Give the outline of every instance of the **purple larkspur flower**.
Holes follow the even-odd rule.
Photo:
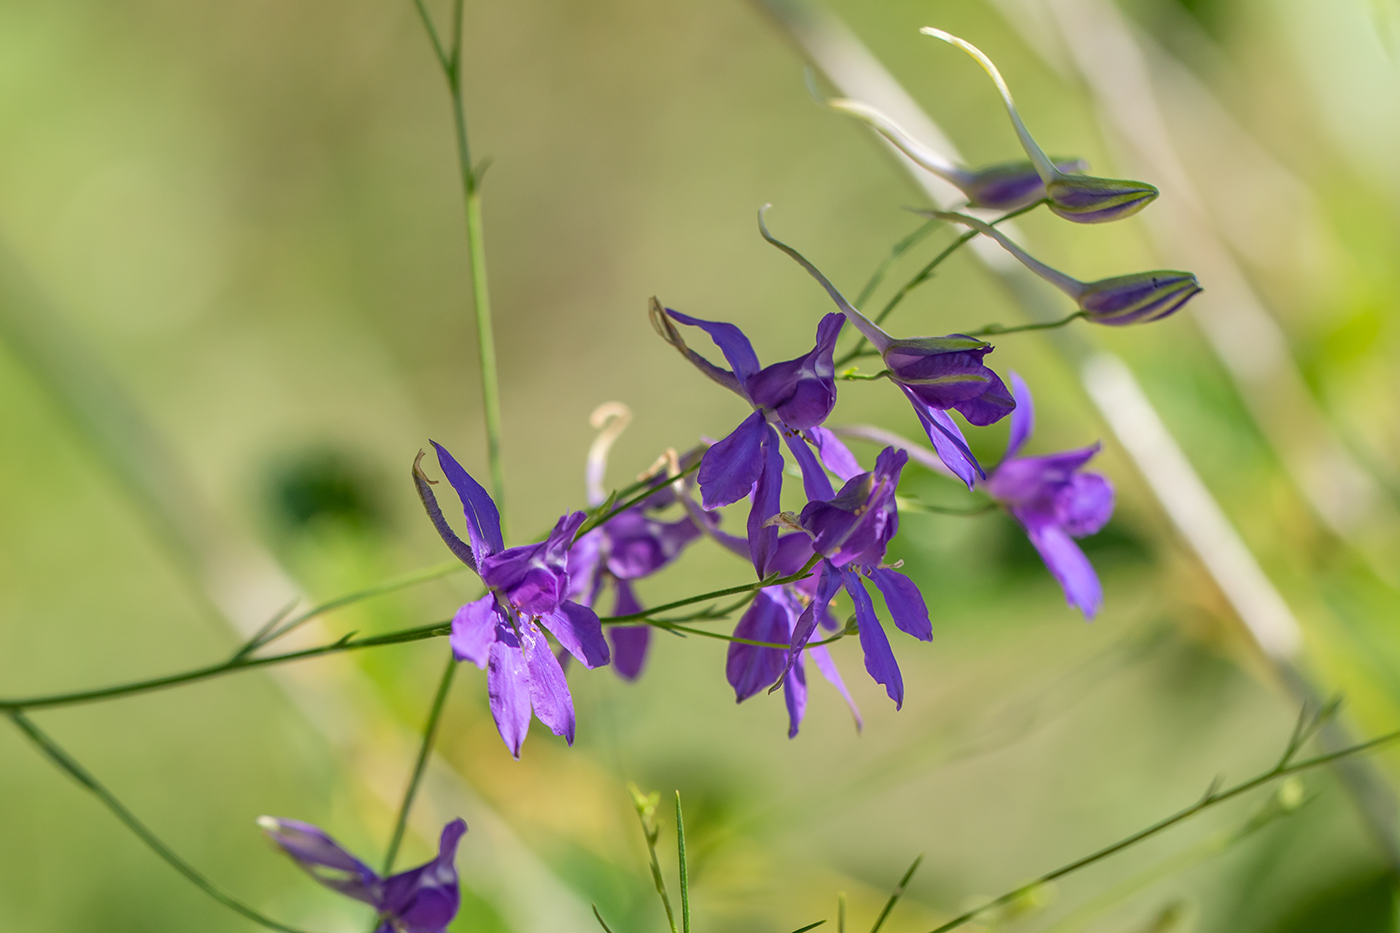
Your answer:
[[[817,574],[801,582],[802,609],[787,640],[791,645],[775,677],[785,683],[818,626],[835,627],[828,610],[833,597],[844,588],[853,603],[866,670],[900,708],[904,695],[902,675],[862,577],[873,582],[883,596],[896,627],[921,641],[931,641],[932,627],[922,595],[913,581],[884,562],[886,548],[899,527],[895,491],[908,454],[888,446],[878,456],[874,470],[849,476],[841,490],[830,499],[809,501],[797,519],[809,543],[803,542],[807,554],[820,555]]]
[[[685,547],[703,534],[689,514],[674,522],[663,521],[655,514],[674,504],[678,498],[665,471],[649,480],[656,492],[579,538],[569,553],[567,568],[571,583],[570,597],[585,606],[595,607],[606,585],[611,585],[615,595],[614,616],[631,616],[644,610],[632,587],[632,581],[651,575],[672,562]],[[589,452],[586,475],[589,505],[599,507],[607,500],[602,485],[609,447],[632,417],[629,409],[619,403],[610,403],[594,411],[594,426],[604,427]],[[651,633],[650,625],[609,625],[607,634],[612,646],[612,665],[617,674],[628,681],[639,677],[648,655]],[[688,468],[700,454],[698,450],[672,460],[679,470]]]
[[[801,264],[824,288],[842,313],[881,354],[888,378],[897,384],[910,402],[932,445],[948,468],[971,488],[977,477],[986,476],[949,411],[957,411],[971,424],[984,427],[1002,419],[1014,408],[1015,401],[998,375],[983,363],[984,356],[994,349],[989,343],[964,335],[895,339],[848,302],[835,286],[803,255],[770,235],[759,211],[759,228],[763,238]]]
[[[461,818],[448,823],[441,833],[438,856],[423,865],[383,878],[318,827],[300,821],[263,816],[257,821],[270,838],[305,871],[324,886],[374,907],[379,916],[375,933],[443,933],[458,911],[460,902],[459,884],[454,862],[459,841],[468,828]]]
[[[779,513],[783,466],[780,444],[785,443],[798,462],[809,499],[830,496],[830,483],[803,435],[820,426],[835,406],[836,391],[832,353],[844,321],[840,314],[828,314],[818,324],[814,349],[802,357],[761,368],[748,338],[733,324],[698,319],[665,308],[653,297],[649,313],[657,332],[709,378],[741,396],[754,410],[735,430],[705,451],[698,474],[703,508],[709,511],[753,495],[747,529],[753,563],[760,578],[767,576],[779,533],[769,520]],[[703,329],[720,349],[733,371],[718,367],[688,347],[675,326],[675,322]]]
[[[1018,112],[1006,82],[988,56],[970,43],[945,31],[926,26],[921,32],[957,46],[977,61],[992,79],[1001,96],[1025,153],[1035,167],[1043,183],[1050,210],[1065,219],[1078,223],[1104,223],[1130,216],[1145,207],[1160,194],[1155,187],[1144,182],[1066,173],[1047,156],[1026,128]]]
[[[1108,326],[1122,326],[1159,320],[1173,314],[1203,290],[1194,273],[1172,270],[1156,270],[1111,277],[1085,283],[1041,262],[1028,254],[999,230],[975,218],[955,212],[919,211],[918,213],[968,226],[994,239],[1029,269],[1062,291],[1075,302],[1085,320]]]
[[[589,669],[609,664],[610,652],[594,610],[571,599],[567,557],[586,515],[580,511],[561,517],[544,542],[506,549],[503,543],[498,512],[490,496],[443,447],[433,442],[441,469],[463,504],[470,542],[461,541],[443,519],[427,478],[415,460],[414,481],[431,519],[450,549],[479,575],[489,593],[461,607],[453,617],[450,643],[455,656],[488,671],[488,702],[503,740],[516,759],[528,731],[532,711],[546,726],[572,744],[576,725],[572,700],[562,668],[540,627],[552,634],[561,646]]]
[[[730,642],[726,660],[726,675],[739,703],[772,685],[783,675],[794,633],[806,608],[815,598],[819,578],[812,576],[787,584],[767,587],[759,591],[733,631],[734,638],[768,643],[764,645]],[[807,702],[806,660],[810,660],[821,674],[841,695],[850,709],[859,731],[863,726],[862,716],[826,646],[808,644],[797,656],[782,683],[789,720],[788,738],[796,737],[805,714]],[[780,536],[772,567],[786,577],[798,573],[812,556],[811,539],[803,531]],[[834,634],[839,626],[825,605],[817,618],[820,628]],[[771,645],[787,645],[786,649]]]
[[[1016,519],[1065,593],[1067,601],[1091,619],[1102,606],[1102,588],[1092,565],[1073,539],[1097,533],[1108,521],[1114,509],[1114,487],[1104,476],[1080,470],[1100,449],[1100,444],[1042,457],[1017,457],[1034,428],[1034,402],[1024,381],[1013,372],[1010,376],[1017,403],[1006,453],[982,487]]]

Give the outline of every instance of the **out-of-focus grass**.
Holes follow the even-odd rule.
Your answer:
[[[408,3],[62,3],[0,8],[0,228],[84,340],[113,368],[217,507],[264,542],[313,596],[332,596],[444,557],[407,484],[407,466],[429,435],[483,469],[461,219],[446,102]],[[1295,714],[1259,675],[1216,593],[1176,542],[1123,456],[1110,445],[1099,461],[1121,492],[1116,521],[1086,548],[1103,572],[1109,607],[1091,626],[1076,617],[1007,519],[905,515],[895,555],[924,587],[936,625],[932,646],[892,635],[909,690],[900,713],[864,675],[854,643],[833,650],[867,720],[859,737],[837,695],[813,675],[808,721],[792,743],[776,696],[735,706],[723,681],[723,644],[656,634],[652,665],[638,685],[573,670],[580,735],[572,751],[535,724],[521,763],[510,761],[488,717],[483,674],[464,669],[447,713],[441,750],[569,888],[600,905],[618,933],[660,926],[624,781],[685,794],[699,929],[783,931],[834,913],[836,890],[850,892],[854,927],[868,922],[915,853],[927,858],[887,930],[925,930],[976,893],[994,894],[1192,801],[1219,771],[1238,778],[1270,762]],[[744,410],[654,339],[642,313],[649,294],[691,314],[740,322],[766,362],[803,352],[827,300],[802,272],[756,237],[754,209],[772,201],[771,225],[850,292],[915,220],[898,209],[916,198],[884,156],[852,126],[811,104],[788,46],[743,4],[469,4],[467,72],[475,151],[494,160],[486,179],[487,241],[503,371],[510,522],[518,537],[581,503],[587,413],[602,400],[624,399],[638,417],[614,450],[612,479],[622,483],[664,448],[727,432]],[[1312,60],[1340,53],[1301,44],[1307,4],[1142,1],[1130,11],[1199,73],[1310,195],[1328,236],[1244,259],[1279,314],[1313,388],[1383,475],[1396,474],[1395,187],[1327,114],[1348,84],[1323,82]],[[0,353],[0,694],[25,694],[164,672],[221,655],[234,641],[15,355]],[[408,768],[407,760],[344,762],[260,673],[182,690],[45,715],[42,722],[190,860],[251,903],[322,930],[363,919],[266,849],[252,821],[261,812],[315,820],[374,862],[390,818],[348,771]],[[1347,691],[1358,724],[1377,731],[1400,716],[1395,598],[1317,527],[1185,314],[1148,329],[1093,335],[1130,358],[1196,465],[1305,623],[1324,686]],[[7,730],[0,730],[0,926],[22,930],[246,928],[169,872]],[[1369,930],[1379,860],[1332,779],[1309,776],[1317,801],[1230,851],[1133,899],[1093,929],[1135,929],[1178,896],[1190,900],[1200,930],[1309,929],[1320,914]],[[1044,66],[989,7],[842,3],[839,8],[975,161],[1014,158],[1014,139],[981,73],[914,32],[929,21],[965,34],[997,56],[1046,147],[1113,166],[1085,93]],[[1038,393],[1037,452],[1086,443],[1103,434],[1071,377],[1039,337],[1005,337],[990,360],[1023,373]],[[897,334],[935,333],[1017,318],[1011,303],[963,256],[891,319]],[[1138,223],[1076,229],[1036,216],[1022,225],[1038,252],[1085,278],[1157,264]],[[1060,885],[1055,904],[1009,927],[1029,930],[1219,828],[1241,824],[1260,801],[1243,801]],[[345,660],[365,671],[406,728],[417,729],[444,646],[436,641]],[[465,575],[333,614],[332,629],[370,632],[442,618],[473,591]],[[749,578],[740,562],[703,544],[640,591],[652,603]],[[835,420],[870,420],[915,436],[909,409],[879,383],[845,385]],[[508,928],[511,910],[470,878],[459,930]],[[957,490],[911,468],[909,491],[932,502]],[[1003,426],[973,436],[977,453],[994,461],[1005,441]],[[410,838],[404,863],[429,851]]]

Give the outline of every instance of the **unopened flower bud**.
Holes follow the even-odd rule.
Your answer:
[[[1068,220],[1079,223],[1103,223],[1127,217],[1143,208],[1159,195],[1156,188],[1143,182],[1069,174],[1050,160],[1028,131],[1019,115],[1008,87],[995,65],[982,51],[959,37],[932,27],[924,27],[921,32],[959,47],[977,61],[993,80],[1003,100],[1023,148],[1043,183],[1051,211]]]
[[[860,119],[921,167],[961,190],[970,207],[1002,211],[1017,210],[1048,198],[1045,184],[1036,166],[1028,161],[1003,163],[972,169],[956,164],[920,142],[885,113],[863,102],[844,98],[824,98],[816,87],[809,69],[808,85],[813,97],[826,108]],[[1081,172],[1088,166],[1081,158],[1056,161],[1053,166],[1060,174]]]
[[[1106,278],[1092,282],[1082,282],[1033,258],[994,227],[978,219],[954,212],[916,211],[921,214],[969,226],[994,239],[1029,269],[1058,288],[1074,300],[1085,319],[1095,323],[1117,326],[1154,321],[1172,314],[1203,289],[1193,273],[1169,270],[1159,270]]]

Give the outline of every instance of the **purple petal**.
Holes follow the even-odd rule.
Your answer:
[[[393,876],[386,881],[383,912],[387,914],[390,927],[408,933],[442,933],[455,917],[460,905],[458,878],[454,863],[458,843],[467,828],[464,821],[457,819],[447,825],[441,834],[439,852],[436,858],[422,866]]]
[[[817,449],[819,457],[826,468],[844,482],[864,472],[855,457],[839,438],[830,430],[822,426],[817,426],[807,430],[805,433]]]
[[[539,620],[554,636],[565,649],[587,667],[592,669],[609,664],[610,652],[597,615],[592,609],[570,601],[563,601],[555,612],[540,615]]]
[[[472,546],[460,539],[445,518],[432,490],[433,481],[429,480],[421,468],[421,461],[425,453],[420,450],[413,464],[412,477],[421,502],[436,531],[452,553],[475,572],[479,569],[476,554]]]
[[[813,555],[812,540],[805,532],[791,532],[780,536],[773,556],[769,561],[769,570],[787,576],[795,573],[802,568]]]
[[[526,625],[521,638],[521,650],[528,673],[529,697],[535,716],[555,734],[566,738],[567,743],[572,745],[575,731],[575,718],[571,695],[561,667],[544,637],[531,625]]]
[[[726,437],[709,448],[704,455],[698,476],[703,508],[709,510],[733,503],[748,495],[762,472],[764,464],[762,447],[770,430],[762,413],[754,412]]]
[[[927,338],[916,341],[900,341],[890,346],[882,356],[893,380],[916,394],[931,407],[942,409],[977,398],[1000,380],[981,360],[992,348],[983,342],[957,334],[944,338]]]
[[[779,513],[783,470],[784,465],[776,430],[765,425],[766,429],[761,449],[763,469],[754,488],[753,502],[747,522],[747,531],[753,563],[760,579],[768,574],[770,561],[776,548],[778,533],[777,527],[766,523]]]
[[[457,661],[469,661],[484,670],[489,660],[490,647],[496,641],[498,624],[504,623],[506,619],[497,605],[495,595],[490,593],[481,598],[460,607],[452,620],[450,646]]]
[[[863,731],[863,720],[857,705],[848,690],[826,646],[809,646],[806,650],[806,654],[811,658],[824,678],[835,687],[847,704],[853,716],[858,732]]]
[[[1027,521],[1014,509],[1012,514],[1022,521],[1030,540],[1041,556],[1045,564],[1058,581],[1069,604],[1080,609],[1086,617],[1092,619],[1102,605],[1103,599],[1101,584],[1090,562],[1070,536],[1056,524],[1041,520]]]
[[[750,398],[755,406],[775,411],[779,419],[789,426],[801,430],[820,424],[830,413],[837,399],[832,352],[845,319],[840,314],[829,314],[819,323],[815,349],[805,356],[766,367],[747,381],[746,386]]]
[[[833,498],[834,493],[830,481],[813,451],[799,433],[783,431],[783,439],[797,461],[803,477],[805,495],[810,500],[821,500]]]
[[[848,570],[842,574],[846,590],[853,600],[867,672],[876,682],[885,686],[888,696],[896,702],[897,709],[901,708],[904,691],[902,676],[881,623],[875,613],[873,604],[858,575]]]
[[[986,390],[980,395],[972,399],[955,403],[950,407],[962,414],[971,425],[978,426],[988,426],[1002,419],[1014,410],[1016,403],[999,376],[989,369],[990,381]]]
[[[970,451],[960,430],[950,416],[938,409],[930,407],[906,387],[901,387],[911,403],[935,451],[944,464],[971,489],[979,475],[985,478],[985,474]]]
[[[789,717],[788,739],[794,738],[798,733],[801,722],[804,716],[807,703],[807,689],[804,665],[800,655],[784,682],[784,698]]]
[[[1078,470],[1098,453],[1100,447],[1097,443],[1088,447],[1040,457],[1015,458],[1003,461],[992,473],[985,485],[986,492],[998,501],[1010,505],[1028,505],[1036,502],[1038,508],[1053,508],[1052,499],[1062,487],[1072,482]]]
[[[828,560],[822,560],[817,587],[810,601],[802,612],[792,630],[789,650],[779,677],[784,677],[792,667],[811,638],[820,618],[826,613],[830,602],[842,585],[842,576]]]
[[[612,646],[612,665],[616,673],[625,680],[633,681],[640,675],[645,663],[649,646],[651,626],[643,624],[630,626],[609,625],[607,634]],[[614,615],[625,616],[641,612],[643,608],[637,600],[630,585],[626,580],[618,579],[615,584],[616,592]]]
[[[506,745],[514,758],[519,759],[521,746],[528,733],[531,714],[529,675],[518,641],[511,634],[508,640],[497,640],[490,648],[488,664],[488,699],[493,718]]]
[[[675,320],[687,325],[697,327],[705,331],[720,349],[741,383],[746,381],[760,370],[759,362],[749,341],[738,327],[730,323],[709,321],[682,314],[673,310],[667,309],[667,313]]]
[[[585,513],[577,511],[560,518],[544,543],[515,547],[487,557],[481,563],[480,571],[483,581],[500,592],[513,605],[530,617],[554,611],[568,595],[571,586],[567,571],[567,560],[573,537],[585,519]]]
[[[462,502],[469,532],[469,538],[479,566],[484,557],[504,550],[498,512],[494,502],[484,488],[470,476],[447,450],[434,441],[430,441],[436,450],[440,467]]]
[[[599,527],[580,537],[569,550],[566,566],[569,582],[567,597],[584,605],[591,606],[601,588],[601,549],[605,532]]]
[[[342,894],[378,907],[382,901],[379,875],[352,855],[330,836],[314,825],[299,821],[263,816],[257,821],[270,838],[290,856],[305,871],[323,885]]]
[[[779,649],[731,642],[728,647],[726,663],[726,677],[736,694],[736,702],[741,702],[775,682],[782,671],[785,651]],[[766,589],[760,591],[748,608],[733,632],[734,637],[774,644],[788,643],[792,626],[792,605],[785,597],[772,595]]]
[[[654,573],[678,556],[685,546],[698,538],[703,532],[688,516],[670,524],[657,520],[638,509],[629,509],[610,520],[603,528],[608,540],[607,568],[616,577],[623,579],[636,579]]]
[[[908,577],[894,570],[875,568],[868,573],[884,598],[895,625],[902,631],[922,641],[932,641],[932,629],[927,607],[919,589]]]
[[[1022,378],[1015,371],[1009,373],[1012,385],[1015,407],[1011,415],[1010,433],[1004,459],[1008,460],[1016,456],[1034,431],[1034,403],[1030,390]]]
[[[1055,499],[1055,512],[1058,522],[1068,534],[1074,537],[1082,537],[1096,533],[1107,523],[1113,514],[1115,494],[1113,485],[1102,475],[1091,473],[1076,473],[1070,482],[1057,493]]]

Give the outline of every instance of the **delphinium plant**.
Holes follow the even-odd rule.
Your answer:
[[[862,718],[827,645],[856,638],[865,670],[898,709],[919,684],[906,684],[896,656],[932,639],[933,623],[919,580],[886,558],[903,508],[930,508],[900,493],[909,462],[955,477],[979,498],[969,516],[1002,509],[1018,523],[1071,604],[1091,619],[1105,602],[1098,576],[1074,540],[1100,531],[1114,511],[1114,487],[1106,477],[1085,469],[1099,449],[1097,442],[1059,453],[1027,455],[1034,424],[1032,392],[1020,375],[995,371],[988,337],[1076,324],[1142,325],[1179,311],[1201,288],[1189,272],[1156,271],[1082,282],[1035,259],[999,226],[1040,207],[1075,224],[1113,222],[1146,208],[1158,192],[1147,183],[1091,177],[1081,160],[1049,159],[1023,123],[1004,80],[988,57],[966,41],[934,28],[923,31],[967,51],[996,82],[1026,159],[970,169],[944,159],[870,104],[838,98],[823,103],[869,124],[909,157],[966,194],[964,210],[926,212],[930,220],[895,252],[944,225],[960,233],[876,314],[863,310],[886,267],[852,301],[796,249],[772,235],[760,209],[757,234],[798,263],[828,295],[834,309],[818,320],[794,320],[786,334],[790,359],[763,365],[738,322],[716,320],[649,300],[649,325],[686,361],[676,379],[704,378],[745,401],[751,410],[725,437],[697,442],[678,429],[678,450],[666,450],[633,483],[607,493],[604,480],[610,448],[631,414],[613,402],[594,413],[599,434],[584,465],[588,499],[536,540],[508,544],[501,519],[508,479],[501,462],[501,421],[481,213],[482,168],[472,160],[463,101],[463,1],[455,0],[447,32],[414,0],[451,97],[461,175],[479,351],[489,483],[480,483],[441,445],[403,455],[428,519],[453,557],[478,577],[482,590],[448,621],[278,653],[270,646],[327,609],[442,574],[437,568],[320,605],[290,619],[276,617],[226,660],[164,677],[71,693],[0,700],[0,708],[43,755],[98,798],[151,849],[213,898],[259,926],[300,933],[230,895],[179,857],[30,717],[33,711],[109,700],[291,661],[440,638],[445,664],[380,869],[343,848],[326,830],[291,818],[267,816],[258,821],[272,843],[320,884],[372,908],[376,933],[440,933],[452,922],[460,903],[455,853],[472,840],[460,818],[443,827],[436,857],[421,865],[396,872],[396,858],[459,663],[483,668],[490,713],[510,755],[522,757],[534,718],[571,744],[579,727],[568,679],[607,666],[628,681],[645,676],[652,629],[728,641],[724,677],[738,701],[782,690],[791,738],[798,734],[806,711],[808,662],[845,698],[858,729]],[[1077,309],[1059,322],[1012,327],[984,325],[941,336],[897,336],[886,322],[900,301],[976,235],[990,238],[1071,299]],[[1306,709],[1275,766],[1232,787],[1211,786],[1196,804],[946,921],[934,933],[1017,909],[1046,885],[1225,801],[1276,781],[1284,787],[1248,827],[1294,810],[1303,800],[1292,775],[1386,743],[1400,733],[1306,759],[1298,755],[1336,708]],[[874,436],[860,426],[829,424],[839,391],[878,392],[922,430],[928,444],[899,440],[862,463],[842,438]],[[633,590],[634,582],[684,560],[690,549],[714,545],[736,556],[735,584],[646,608]],[[681,897],[678,921],[657,857],[657,796],[632,792],[672,933],[690,932],[691,911],[680,797],[675,798]],[[980,463],[964,433],[1010,418],[1010,438],[998,463]],[[744,501],[749,511],[741,534],[725,527],[718,510]],[[916,860],[871,928],[877,933],[920,863]],[[840,592],[855,610],[843,620],[832,609]],[[435,487],[452,490],[446,510]],[[703,338],[719,353],[697,350]],[[845,930],[843,900],[835,921]],[[886,607],[877,613],[871,587]]]

